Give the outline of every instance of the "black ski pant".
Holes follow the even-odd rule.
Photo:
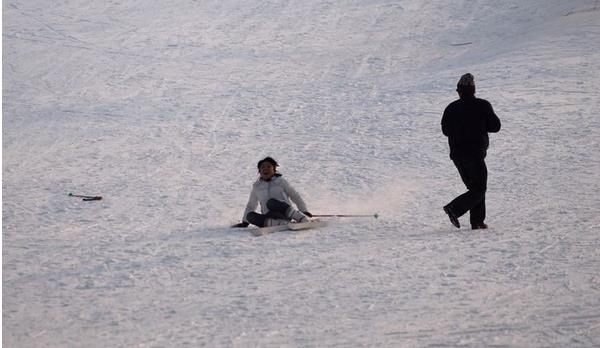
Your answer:
[[[291,206],[284,202],[275,199],[271,199],[267,201],[267,208],[269,211],[265,214],[261,214],[254,212],[250,212],[245,216],[248,222],[259,227],[264,227],[265,225],[266,219],[282,219],[290,221],[292,220],[287,216],[288,210]]]
[[[457,168],[462,180],[469,191],[455,198],[449,205],[451,209],[458,218],[463,215],[470,210],[470,222],[472,226],[483,224],[486,214],[485,196],[487,188],[487,168],[483,158],[461,158],[452,160]]]

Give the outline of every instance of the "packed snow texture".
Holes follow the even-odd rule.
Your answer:
[[[323,0],[25,1],[3,0],[3,210],[3,344],[7,347],[301,346],[471,347],[598,347],[600,340],[600,2],[595,0],[458,0],[454,1],[386,0],[337,1]],[[504,127],[492,136],[487,161],[489,176],[487,199],[489,231],[472,231],[464,215],[460,231],[451,226],[441,207],[465,189],[448,155],[447,139],[441,134],[440,121],[444,106],[456,99],[455,84],[466,71],[475,75],[478,96],[491,102]],[[227,228],[240,220],[256,173],[256,162],[267,154],[276,158],[285,177],[301,192],[312,213],[381,214],[380,218],[333,219],[326,228],[253,237],[248,230]],[[103,201],[84,202],[67,194],[103,195]]]

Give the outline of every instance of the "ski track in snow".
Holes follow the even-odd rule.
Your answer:
[[[3,1],[3,345],[8,346],[218,346],[591,347],[600,345],[600,157],[597,151],[600,134],[600,52],[597,41],[600,25],[598,0],[460,1],[451,2],[391,1],[175,1],[168,4],[131,0],[104,3],[82,0],[59,3]],[[440,208],[464,189],[451,160],[439,124],[444,107],[455,98],[454,88],[460,74],[473,72],[480,97],[490,100],[503,123],[501,133],[490,135],[487,231],[454,230]],[[268,154],[279,160],[282,172],[303,195],[313,213],[381,213],[381,219],[337,219],[324,229],[252,237],[247,231],[226,228],[240,218],[256,171],[255,162]],[[66,196],[68,192],[104,196],[102,201],[86,202]]]

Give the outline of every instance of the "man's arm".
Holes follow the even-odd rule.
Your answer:
[[[487,113],[487,132],[493,133],[498,132],[501,128],[501,123],[498,117],[495,113],[491,104],[492,103],[487,103],[489,109]]]
[[[442,131],[445,136],[450,136],[451,129],[450,122],[450,116],[449,107],[447,107],[444,111],[441,123]]]

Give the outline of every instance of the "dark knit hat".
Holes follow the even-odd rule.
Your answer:
[[[278,164],[272,157],[265,157],[265,158],[259,161],[258,160],[257,168],[261,169],[260,168],[261,164],[263,164],[265,162],[271,163],[275,168],[276,166],[277,168]]]
[[[457,91],[474,93],[475,89],[475,86],[474,77],[471,73],[467,73],[463,75],[462,75],[458,83],[457,84]]]

